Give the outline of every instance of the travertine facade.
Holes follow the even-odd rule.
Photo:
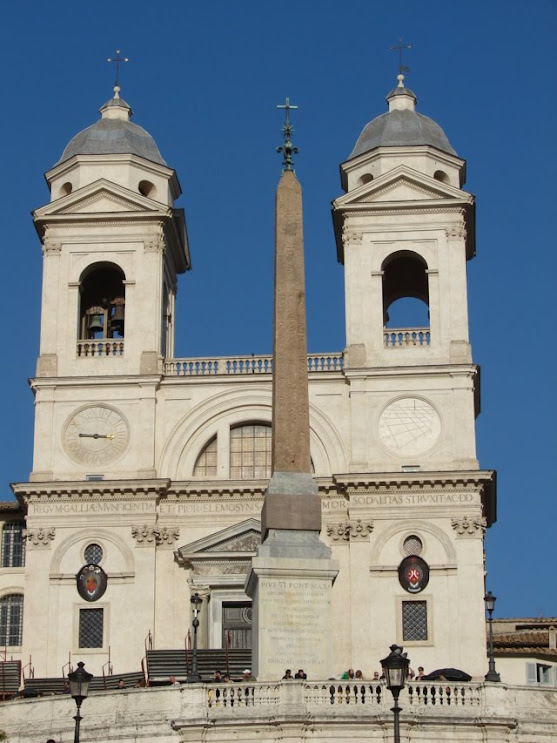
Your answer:
[[[184,213],[173,205],[181,190],[174,170],[131,137],[120,150],[105,132],[105,152],[76,146],[47,174],[52,200],[33,214],[43,248],[43,303],[40,351],[33,387],[36,409],[33,471],[28,482],[13,486],[26,526],[26,567],[0,569],[0,597],[24,594],[22,642],[7,648],[8,655],[31,663],[36,676],[58,676],[70,656],[98,675],[110,660],[116,674],[139,669],[148,634],[157,648],[182,648],[191,623],[190,594],[197,590],[202,597],[200,647],[221,648],[230,634],[249,646],[249,600],[244,584],[260,540],[260,515],[269,476],[269,427],[272,419],[270,358],[175,359],[173,341],[177,276],[190,267]],[[468,333],[466,261],[474,257],[474,198],[464,191],[465,163],[425,118],[423,141],[366,140],[341,167],[344,194],[332,204],[339,256],[346,269],[346,351],[308,357],[311,462],[322,506],[322,538],[340,569],[331,593],[330,662],[327,677],[357,666],[370,679],[391,642],[405,645],[413,668],[463,667],[478,682],[486,674],[483,535],[495,518],[495,473],[478,468],[475,444],[475,418],[479,411],[478,369],[473,363]],[[452,721],[435,722],[438,740],[507,740],[517,714],[502,687],[489,687],[473,712],[461,709],[464,728],[483,711],[487,727],[457,734]],[[207,715],[205,692],[188,690],[188,705],[160,690],[152,713],[177,719],[160,740],[186,740],[179,720],[192,714]],[[391,327],[388,309],[404,296],[420,300],[428,307],[429,322],[419,327]],[[107,591],[96,601],[85,601],[76,590],[76,574],[89,562],[100,565],[108,577]],[[389,96],[390,113],[412,123],[416,97],[401,83]],[[101,110],[112,129],[130,131],[129,111],[117,94]],[[41,700],[28,714],[42,719],[68,700]],[[320,732],[313,740],[336,740],[324,709]],[[410,556],[430,574],[408,575],[401,563]],[[123,721],[137,716],[133,694],[122,703]],[[363,734],[363,716],[346,723],[346,735]],[[326,689],[292,701],[303,711]],[[242,610],[242,626],[232,624],[226,611]],[[488,722],[492,707],[501,709],[500,725]],[[284,651],[283,666],[298,667],[296,658]],[[10,710],[7,725],[16,731],[18,712]],[[87,635],[87,611],[98,610]],[[285,711],[290,703],[281,689],[277,693]],[[408,740],[431,740],[423,730]],[[521,734],[511,740],[539,740]],[[307,735],[293,731],[292,741]]]

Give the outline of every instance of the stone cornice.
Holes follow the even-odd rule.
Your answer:
[[[443,202],[445,206],[440,206],[440,201],[436,199],[420,201],[409,207],[407,202],[363,202],[359,204],[347,205],[343,207],[343,216],[357,215],[359,217],[391,217],[440,214],[455,214],[465,217],[466,206],[461,202]],[[438,229],[446,230],[444,225],[428,225],[418,224],[418,228],[429,232]]]
[[[437,376],[445,376],[449,375],[451,378],[464,377],[474,378],[478,373],[479,366],[471,363],[469,364],[441,364],[429,365],[423,364],[405,368],[401,366],[393,367],[368,367],[344,368],[344,376],[351,378],[377,378],[398,379],[402,377],[418,378],[423,380],[425,378]]]
[[[263,498],[268,485],[268,480],[235,480],[194,481],[190,480],[186,482],[174,481],[168,489],[167,502],[181,502],[193,500],[198,501],[211,499],[217,497],[221,499],[239,499],[244,497]]]
[[[108,499],[133,500],[152,499],[165,494],[171,481],[167,479],[154,479],[152,480],[115,480],[93,481],[59,481],[16,483],[11,485],[13,491],[19,502],[25,505],[31,502],[44,501],[60,501],[67,500],[96,501]]]
[[[11,484],[14,494],[23,507],[33,504],[71,502],[79,504],[126,501],[147,501],[159,506],[193,508],[196,504],[205,505],[205,510],[233,504],[249,503],[262,504],[268,484],[268,480],[242,481],[227,480],[172,482],[168,478],[155,479],[88,481],[54,481]],[[375,473],[340,473],[332,477],[315,478],[321,498],[326,501],[328,497],[345,499],[347,508],[367,507],[365,503],[350,502],[353,498],[385,496],[385,503],[376,502],[373,506],[390,507],[389,498],[397,505],[412,508],[426,504],[430,507],[461,505],[465,493],[477,494],[481,497],[486,525],[490,526],[495,520],[496,473],[491,470],[454,470],[450,471],[434,471]],[[426,498],[431,493],[443,501],[422,503],[419,498]],[[469,518],[477,518],[477,513],[471,513]],[[409,503],[398,501],[403,496]]]
[[[110,387],[115,387],[132,384],[137,385],[144,385],[151,384],[158,390],[162,379],[162,375],[152,375],[154,374],[142,375],[138,374],[136,375],[122,375],[100,376],[90,375],[81,377],[77,376],[69,377],[60,376],[56,377],[35,377],[29,379],[29,384],[32,390],[50,388],[64,387],[82,389],[90,389],[92,383],[97,387],[105,386]]]
[[[458,471],[423,471],[407,473],[351,473],[334,475],[333,480],[339,487],[340,491],[350,494],[364,491],[369,492],[392,490],[402,491],[417,490],[439,490],[453,489],[457,490],[468,489],[476,490],[493,484],[494,470],[468,470]]]

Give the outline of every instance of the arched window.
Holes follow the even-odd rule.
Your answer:
[[[84,340],[116,338],[124,338],[125,316],[125,275],[119,267],[111,263],[100,263],[91,265],[82,276],[80,288],[80,316],[79,339]]]
[[[437,180],[444,183],[449,184],[450,180],[448,175],[445,171],[439,170],[438,170],[434,172],[433,177]]]
[[[19,594],[9,594],[0,598],[0,646],[22,646],[23,614],[23,595]]]
[[[267,479],[271,478],[272,450],[272,429],[270,423],[260,422],[258,423],[247,423],[234,426],[220,434],[222,438],[219,448],[217,435],[211,438],[201,451],[196,461],[193,471],[193,476],[208,479],[219,477],[241,480],[250,479]],[[219,456],[225,456],[228,447],[228,472],[223,462],[219,463]],[[312,459],[310,471],[315,472]]]
[[[398,251],[387,258],[382,265],[383,277],[383,302],[384,322],[385,328],[400,328],[429,327],[429,295],[427,269],[427,264],[419,255],[411,251]]]
[[[202,477],[209,478],[216,477],[217,473],[217,437],[215,436],[205,447],[200,454],[195,465],[193,474],[197,477]]]
[[[230,432],[230,479],[263,479],[271,477],[271,450],[272,440],[271,425],[261,424],[244,425],[232,428]]]
[[[2,530],[1,561],[2,567],[23,567],[25,564],[25,541],[24,537],[25,523],[21,521],[6,522]]]

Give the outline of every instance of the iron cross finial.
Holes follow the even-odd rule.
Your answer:
[[[117,49],[116,52],[116,57],[112,58],[107,58],[107,62],[111,63],[115,63],[116,67],[115,88],[119,87],[119,65],[122,63],[126,63],[130,61],[129,58],[120,56],[121,50]]]
[[[293,130],[289,117],[290,110],[298,109],[298,106],[290,104],[288,96],[285,100],[285,104],[277,105],[277,109],[285,109],[285,122],[282,128],[284,140],[284,145],[277,147],[276,151],[283,154],[283,171],[292,171],[293,169],[292,155],[299,152],[298,148],[292,145],[291,137]]]
[[[403,74],[409,71],[409,67],[402,65],[402,56],[403,50],[408,49],[408,50],[412,48],[411,44],[404,44],[401,36],[398,40],[398,44],[390,47],[391,51],[392,50],[398,51],[399,55],[399,74]]]

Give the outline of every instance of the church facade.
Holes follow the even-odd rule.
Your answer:
[[[19,660],[38,677],[54,677],[81,659],[95,676],[110,668],[116,674],[139,669],[146,648],[184,648],[190,641],[192,593],[201,595],[199,648],[251,648],[252,609],[245,582],[261,537],[260,514],[270,473],[272,359],[268,357],[176,358],[174,353],[177,277],[191,267],[184,210],[176,207],[181,185],[149,134],[131,121],[131,109],[116,92],[102,109],[100,119],[71,140],[58,163],[46,174],[52,200],[33,213],[43,255],[43,283],[40,352],[32,385],[35,401],[34,459],[29,481],[13,485],[17,503],[3,505],[3,566],[0,570],[0,615],[6,656]],[[341,165],[342,194],[332,204],[338,257],[345,270],[346,349],[308,357],[312,470],[322,499],[322,538],[340,567],[332,589],[331,678],[354,666],[370,679],[393,642],[405,646],[413,668],[459,667],[481,682],[487,670],[484,595],[484,533],[497,517],[495,472],[481,469],[476,457],[475,420],[480,408],[479,371],[473,360],[468,333],[466,262],[475,256],[474,197],[464,190],[465,166],[438,125],[416,111],[416,97],[401,77],[387,98],[389,110],[366,125],[349,159]],[[422,303],[424,321],[397,327],[389,318],[396,303],[407,299]],[[285,668],[298,666],[286,647],[279,650]]]

